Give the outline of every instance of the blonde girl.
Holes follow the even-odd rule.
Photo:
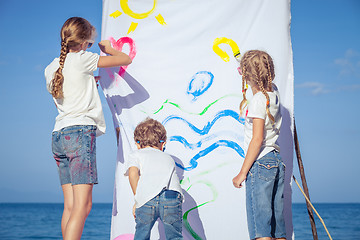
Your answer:
[[[58,111],[52,136],[52,150],[58,167],[58,171],[64,196],[64,209],[61,224],[63,239],[80,239],[86,219],[92,207],[92,194],[93,184],[97,184],[96,153],[96,138],[105,132],[105,123],[101,103],[93,73],[98,68],[121,66],[130,64],[131,60],[129,56],[112,48],[109,41],[102,41],[98,44],[100,49],[109,56],[99,56],[99,54],[86,51],[93,44],[96,33],[95,28],[85,19],[78,17],[72,17],[65,22],[60,32],[61,40],[61,46],[60,57],[53,60],[45,69],[45,74],[47,89],[52,95]]]
[[[272,83],[275,77],[273,60],[266,52],[257,50],[252,50],[245,53],[241,60],[240,65],[239,72],[242,76],[243,99],[240,105],[240,115],[246,108],[245,119],[245,147],[247,151],[242,167],[238,175],[233,178],[233,185],[237,188],[241,188],[244,181],[246,182],[246,201],[247,217],[250,239],[286,239],[285,224],[283,214],[283,195],[285,168],[280,155],[279,156],[280,149],[277,142],[282,119],[280,111],[280,103],[279,94],[275,85]],[[248,104],[246,97],[247,85],[250,85],[253,95]]]

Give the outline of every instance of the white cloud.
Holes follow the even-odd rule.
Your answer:
[[[328,93],[331,91],[325,88],[327,87],[323,84],[319,82],[303,82],[305,83],[295,85],[295,88],[303,88],[310,89],[311,94],[314,95],[318,95]]]
[[[360,78],[360,53],[352,49],[349,49],[345,52],[344,57],[340,58],[334,60],[335,65],[339,66],[340,68],[340,75],[344,76],[345,75],[352,76],[358,78]]]
[[[344,85],[340,86],[335,89],[330,89],[329,86],[319,82],[306,82],[299,84],[295,85],[295,88],[299,88],[308,89],[312,95],[316,95],[325,94],[332,92],[346,91],[347,92],[359,91],[360,89],[360,84]]]

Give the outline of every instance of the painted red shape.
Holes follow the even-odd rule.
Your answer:
[[[66,141],[67,140],[70,140],[70,136],[65,136]]]
[[[129,56],[132,60],[135,58],[136,54],[136,48],[135,43],[133,39],[129,37],[122,37],[117,40],[117,41],[112,37],[109,38],[109,39],[114,49],[119,50],[117,51],[122,51],[124,44],[128,44],[129,46]],[[128,66],[124,66],[120,67],[118,74],[121,76],[124,74]],[[109,71],[107,71],[110,77],[113,78],[114,78],[113,74]]]

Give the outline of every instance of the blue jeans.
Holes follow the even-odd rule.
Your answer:
[[[182,196],[179,192],[170,190],[163,190],[162,192],[142,206],[136,209],[135,213],[136,217],[136,230],[134,240],[144,240],[150,239],[151,230],[155,222],[159,217],[163,223],[166,237],[166,239],[178,240],[183,239],[182,234]]]
[[[282,161],[281,156],[274,150],[254,162],[246,178],[246,203],[248,226],[250,239],[260,238],[261,237],[286,238],[285,222],[283,214],[284,198],[283,194],[284,188],[285,166]]]
[[[77,126],[72,126],[66,127],[58,131],[54,131],[52,134],[52,151],[58,167],[58,171],[61,185],[71,183],[72,185],[79,184],[96,184],[98,180],[97,178],[96,157],[96,126],[90,125],[79,125]]]

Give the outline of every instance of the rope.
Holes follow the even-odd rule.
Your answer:
[[[310,205],[320,220],[324,227],[324,228],[326,231],[330,240],[332,240],[332,238],[323,220],[312,204],[309,199],[306,195],[301,187],[297,181],[294,175],[293,174],[293,178],[298,187],[304,196],[306,200]]]

